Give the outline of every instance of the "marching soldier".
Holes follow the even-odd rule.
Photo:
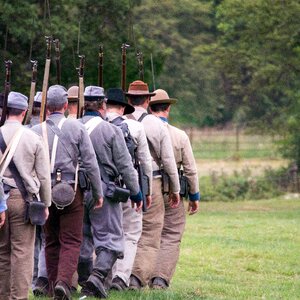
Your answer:
[[[38,91],[34,97],[33,107],[32,114],[30,121],[30,123],[29,127],[32,127],[40,123],[40,119],[39,119],[41,104],[42,96],[42,92]]]
[[[94,208],[101,208],[103,200],[100,175],[95,154],[91,142],[83,125],[78,121],[71,119],[66,119],[64,116],[68,104],[67,99],[67,92],[65,88],[58,85],[54,85],[49,88],[47,95],[47,108],[49,115],[47,121],[32,128],[34,130],[43,136],[49,147],[52,182],[52,198],[53,202],[50,208],[49,218],[45,224],[46,252],[46,261],[50,292],[51,295],[54,291],[54,299],[71,299],[70,290],[73,275],[77,268],[80,246],[82,239],[83,209],[83,202],[82,191],[77,184],[77,174],[78,158],[80,157],[81,163],[84,168],[91,183],[94,199],[96,203]]]
[[[8,99],[8,117],[5,123],[1,128],[0,138],[1,158],[4,154],[6,148],[11,146],[9,152],[13,156],[6,170],[3,164],[1,164],[1,172],[4,172],[3,180],[5,193],[9,199],[7,203],[8,208],[6,212],[4,226],[3,223],[3,214],[1,214],[0,243],[0,262],[1,266],[0,281],[0,299],[6,300],[13,299],[28,299],[28,294],[32,279],[35,227],[29,223],[24,223],[25,205],[25,200],[36,197],[45,203],[45,215],[48,216],[48,208],[51,203],[51,187],[49,167],[45,162],[47,159],[47,152],[41,137],[22,125],[22,122],[28,108],[27,97],[17,92],[10,92]],[[9,159],[9,153],[4,162]]]
[[[173,152],[170,138],[167,130],[160,119],[152,115],[147,115],[147,110],[151,96],[155,96],[155,93],[150,93],[147,84],[142,81],[138,80],[130,84],[128,92],[126,94],[128,98],[128,102],[135,107],[135,111],[128,117],[142,122],[144,126],[149,145],[150,151],[152,158],[153,177],[152,190],[152,203],[150,208],[143,215],[143,228],[141,237],[138,243],[138,247],[129,286],[132,289],[139,289],[148,284],[152,274],[160,246],[160,239],[163,226],[164,214],[164,203],[162,191],[162,170],[168,174],[170,178],[170,190],[168,191],[171,208],[178,206],[180,200],[179,193],[180,188],[178,174]]]
[[[182,174],[179,176],[182,188],[180,194],[189,197],[189,202],[188,211],[190,215],[198,212],[200,196],[197,169],[190,142],[187,134],[183,131],[169,124],[168,121],[171,105],[178,100],[169,97],[166,91],[159,89],[155,91],[156,95],[152,97],[149,105],[151,113],[159,118],[163,121],[169,132],[171,139],[178,171]],[[164,218],[164,224],[161,236],[160,248],[158,254],[156,263],[151,278],[151,283],[150,287],[159,289],[163,289],[168,287],[175,270],[179,255],[180,242],[184,231],[185,223],[185,211],[183,202],[182,200],[177,208],[171,208],[166,196],[164,196],[165,213]]]
[[[129,139],[129,134],[134,146],[133,155],[132,159],[137,160],[140,164],[143,170],[144,175],[146,175],[148,179],[148,194],[146,195],[147,201],[147,206],[150,207],[152,190],[152,161],[143,125],[141,123],[134,120],[128,119],[124,115],[132,113],[134,111],[134,107],[127,103],[125,96],[122,90],[117,88],[107,90],[107,110],[106,115],[109,122],[121,127],[124,131],[125,141]],[[137,249],[137,244],[142,232],[142,212],[134,210],[131,206],[129,200],[125,203],[122,203],[123,219],[123,227],[125,239],[124,258],[116,261],[113,271],[113,278],[111,288],[118,290],[125,290],[129,285],[129,281]],[[127,147],[132,148],[129,144],[127,141]]]
[[[96,257],[91,275],[88,278],[82,290],[82,294],[103,298],[107,298],[107,293],[104,284],[105,279],[112,268],[117,258],[123,258],[124,252],[124,237],[122,225],[122,211],[120,201],[122,196],[122,201],[127,201],[129,195],[119,181],[121,176],[122,180],[130,192],[130,199],[139,205],[142,199],[142,196],[139,188],[137,173],[132,164],[130,155],[126,146],[121,129],[101,119],[105,115],[106,101],[105,96],[103,92],[103,88],[95,86],[87,86],[84,93],[85,101],[85,115],[83,116],[82,121],[88,131],[97,156],[103,182],[105,183],[105,199],[101,210],[91,210],[87,207],[86,221],[89,222],[93,233],[93,241]],[[81,255],[78,269],[79,277],[79,281],[82,282],[83,267],[86,267],[91,260],[91,252],[87,251],[85,242],[82,243],[81,254],[90,253],[85,257]]]

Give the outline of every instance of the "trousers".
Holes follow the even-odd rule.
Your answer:
[[[46,244],[45,248],[46,264],[50,291],[51,292],[58,281],[62,281],[71,287],[73,275],[77,269],[80,247],[82,240],[83,212],[82,193],[80,189],[77,189],[74,201],[68,206],[63,209],[57,209],[53,203],[49,210],[49,217],[45,225],[45,236]]]
[[[34,240],[35,234],[35,226],[24,223],[25,204],[20,192],[16,189],[12,189],[10,192],[10,196],[7,202],[8,208],[6,212],[6,219],[4,225],[0,230],[0,264],[1,268],[0,277],[0,300],[9,300],[13,299],[20,300],[24,300],[29,299],[29,290],[31,286],[33,269]]]
[[[136,255],[132,272],[132,275],[136,276],[141,282],[142,286],[147,285],[153,273],[154,267],[156,263],[158,254],[160,247],[161,235],[163,226],[165,206],[164,208],[164,200],[162,192],[162,183],[160,178],[154,178],[153,181],[153,187],[152,204],[150,208],[143,215],[142,235],[139,241]]]

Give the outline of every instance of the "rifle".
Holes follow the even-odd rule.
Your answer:
[[[149,194],[149,180],[148,176],[144,175],[142,167],[139,161],[138,160],[136,152],[134,154],[134,166],[138,173],[138,177],[140,189],[143,198],[142,201],[143,202],[142,211],[145,212],[147,211],[147,204],[146,195]]]
[[[37,67],[38,61],[32,61],[31,59],[32,69],[32,73],[31,84],[30,93],[28,110],[25,118],[23,121],[23,125],[25,125],[29,124],[32,113],[34,100],[36,86],[37,74]]]
[[[5,87],[4,98],[3,102],[2,113],[0,122],[0,126],[2,126],[4,123],[6,119],[7,113],[7,109],[8,95],[10,91],[10,87],[11,85],[10,81],[11,77],[11,69],[12,61],[10,60],[6,61],[5,62],[5,75],[6,73],[5,82]]]
[[[55,47],[55,51],[56,57],[55,56],[56,64],[56,70],[57,80],[57,84],[61,84],[61,69],[60,52],[60,43],[59,39],[55,39],[53,42]]]
[[[121,86],[123,91],[125,92],[126,90],[126,49],[131,46],[125,43],[123,43],[121,48],[122,50],[122,69]]]
[[[137,57],[138,62],[139,76],[140,80],[144,81],[144,68],[143,53],[141,51],[137,51],[136,55]]]
[[[40,115],[40,122],[42,123],[45,119],[46,115],[45,112],[47,97],[47,93],[49,76],[51,59],[51,47],[52,37],[46,36],[46,47],[47,45],[46,58],[44,74],[42,92],[42,97]]]
[[[80,64],[78,69],[79,81],[79,97],[77,113],[77,118],[81,118],[83,114],[84,102],[84,72],[85,56],[83,55],[79,55],[80,60]]]
[[[98,85],[99,87],[103,87],[103,55],[104,55],[103,51],[103,47],[101,44],[99,47],[98,65]]]

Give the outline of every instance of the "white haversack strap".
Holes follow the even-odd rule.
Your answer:
[[[92,131],[104,120],[100,117],[94,117],[92,118],[85,123],[84,125],[87,130],[89,135],[93,132]]]
[[[10,163],[13,157],[19,143],[21,137],[25,129],[23,126],[19,128],[17,132],[13,137],[7,148],[8,149],[7,153],[6,150],[2,158],[0,165],[3,163],[3,166],[0,173],[0,177],[3,177],[3,175],[5,171]],[[5,155],[6,156],[6,160],[5,157]],[[5,159],[5,161],[3,160]],[[4,161],[4,164],[3,162]]]
[[[57,149],[58,143],[58,136],[55,134],[53,142],[53,144],[51,156],[50,162],[51,166],[51,174],[54,173],[54,168],[56,156]],[[61,129],[63,125],[66,120],[66,119],[64,116],[60,121],[58,125],[58,127],[61,131]]]

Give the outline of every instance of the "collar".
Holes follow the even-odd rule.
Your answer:
[[[118,117],[121,117],[122,119],[123,116],[115,112],[108,112],[107,111],[106,116],[109,121],[112,121]]]
[[[101,114],[97,111],[86,111],[84,114],[84,116],[98,116],[102,118]]]
[[[160,116],[159,118],[164,122],[168,123],[168,119],[164,117]]]
[[[49,115],[51,116],[52,115],[60,115],[58,114],[62,115],[64,113],[58,112],[53,112]]]

